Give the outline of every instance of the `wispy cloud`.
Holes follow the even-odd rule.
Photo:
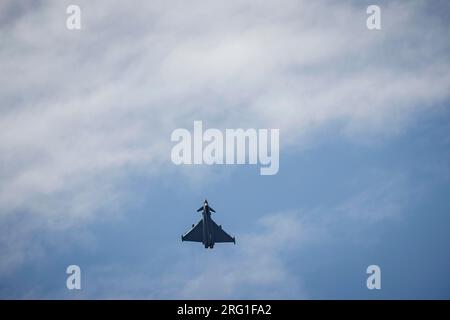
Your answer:
[[[448,25],[434,17],[423,2],[392,2],[382,7],[383,26],[381,31],[371,32],[365,26],[365,7],[350,1],[332,4],[322,1],[286,1],[282,6],[272,1],[260,2],[257,7],[250,1],[223,3],[200,1],[184,1],[158,2],[136,1],[127,5],[102,1],[79,1],[82,11],[82,30],[73,33],[65,28],[65,9],[69,2],[53,1],[33,3],[26,8],[11,1],[2,3],[1,30],[2,46],[0,50],[0,95],[2,99],[0,126],[0,224],[15,219],[15,234],[31,235],[35,230],[76,225],[106,212],[126,200],[120,189],[121,182],[131,171],[149,176],[158,175],[172,169],[170,159],[170,133],[172,129],[191,125],[194,119],[200,119],[215,127],[280,127],[284,146],[304,143],[308,136],[331,124],[340,123],[339,133],[352,138],[400,132],[417,111],[426,111],[436,103],[448,99],[450,90],[450,67],[447,36]],[[17,241],[11,235],[0,238],[1,261],[10,261],[1,267],[10,268],[24,259],[12,257],[9,244]],[[22,214],[34,216],[30,221],[18,223]],[[28,246],[24,243],[16,248],[18,256]],[[184,291],[188,292],[197,285],[193,281]],[[222,270],[232,277],[238,271]]]

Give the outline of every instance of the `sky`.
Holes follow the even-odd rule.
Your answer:
[[[0,7],[0,299],[450,299],[450,232],[450,62],[449,1],[252,1],[248,0],[226,1],[35,1],[1,1]],[[275,128],[280,130],[279,171],[274,175],[261,176],[258,165],[175,165],[171,160],[171,133],[179,127],[192,131],[195,120],[202,120],[204,128]],[[216,212],[212,218],[236,239],[236,244],[218,244],[210,251],[198,243],[181,242],[180,236],[201,218],[195,211],[206,197]],[[75,264],[81,268],[81,290],[66,289],[66,267]],[[73,3],[81,8],[81,30],[68,30],[66,8]],[[366,8],[373,3],[381,8],[381,30],[368,30]],[[381,290],[368,290],[366,268],[377,264],[381,270]]]

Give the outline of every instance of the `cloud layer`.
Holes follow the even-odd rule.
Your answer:
[[[0,222],[3,229],[12,228],[20,239],[8,234],[0,238],[0,270],[10,269],[29,258],[27,244],[34,232],[57,228],[68,228],[113,211],[125,200],[120,183],[132,173],[153,177],[174,169],[170,159],[170,133],[175,128],[191,126],[197,118],[212,127],[264,127],[281,129],[281,158],[285,147],[314,143],[313,135],[333,126],[338,134],[354,139],[395,134],[407,128],[408,121],[448,98],[450,90],[450,66],[447,24],[434,16],[425,3],[393,1],[382,5],[382,31],[368,31],[365,24],[365,6],[354,2],[286,1],[281,6],[273,1],[253,2],[244,0],[235,2],[179,1],[134,1],[125,7],[122,3],[79,1],[82,11],[82,31],[69,31],[65,27],[67,1],[29,2],[27,6],[12,1],[2,2],[0,65],[0,96],[2,100],[0,124]],[[197,285],[194,280],[185,289],[186,293]],[[274,262],[262,260],[261,264]]]

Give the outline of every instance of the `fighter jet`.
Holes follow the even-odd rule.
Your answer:
[[[205,200],[203,206],[198,209],[197,212],[202,212],[202,219],[194,226],[185,234],[181,236],[182,241],[202,242],[206,248],[213,248],[215,243],[226,242],[231,242],[235,243],[235,238],[227,234],[222,228],[222,226],[218,225],[212,220],[211,216],[211,212],[216,212],[213,208],[209,206],[207,200]]]

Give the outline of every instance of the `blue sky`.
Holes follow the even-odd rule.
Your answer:
[[[0,123],[0,298],[113,298],[170,299],[174,298],[377,299],[448,299],[450,295],[449,211],[450,163],[450,69],[448,27],[450,8],[444,1],[432,6],[426,2],[381,1],[382,30],[369,32],[365,23],[367,2],[286,1],[283,6],[268,0],[256,7],[250,1],[227,3],[195,1],[187,5],[182,0],[169,3],[137,1],[126,7],[119,3],[78,1],[82,11],[82,30],[70,31],[65,28],[67,1],[17,2],[2,2],[0,61],[0,95],[2,99]],[[170,133],[177,128],[192,129],[194,119],[211,128],[280,128],[280,170],[275,176],[260,176],[258,166],[175,166],[170,160]],[[182,243],[179,236],[201,217],[195,211],[206,197],[217,212],[213,218],[238,240],[236,245],[223,244],[207,251],[198,243]],[[67,291],[65,270],[72,263],[82,267],[82,291]],[[368,290],[366,268],[374,263],[382,268],[382,290]]]

